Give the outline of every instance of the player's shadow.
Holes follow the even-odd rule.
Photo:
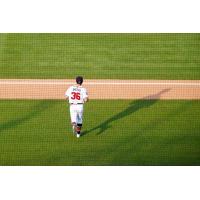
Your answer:
[[[93,128],[82,133],[82,135],[85,135],[91,132],[98,130],[97,135],[98,135],[104,132],[109,128],[111,127],[111,123],[114,121],[116,121],[128,116],[135,112],[144,108],[150,107],[151,106],[157,102],[160,98],[161,95],[168,92],[171,89],[169,88],[162,90],[159,92],[155,94],[149,95],[141,99],[132,101],[127,108],[126,108],[120,112],[109,118],[100,124]]]
[[[47,109],[54,105],[55,103],[56,102],[48,101],[43,101],[34,106],[33,107],[30,112],[29,110],[28,113],[23,116],[21,116],[15,119],[11,119],[10,121],[0,124],[0,132],[4,131],[5,130],[13,128],[28,121],[37,116]]]

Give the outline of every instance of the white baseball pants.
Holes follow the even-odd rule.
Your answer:
[[[82,124],[83,118],[83,104],[71,104],[70,107],[70,112],[71,122],[74,123],[78,124]]]

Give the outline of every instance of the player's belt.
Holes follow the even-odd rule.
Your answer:
[[[72,105],[82,104],[84,103],[79,103],[73,104],[75,103],[69,103]]]

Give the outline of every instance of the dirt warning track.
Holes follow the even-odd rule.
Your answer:
[[[200,99],[200,80],[85,80],[83,85],[87,88],[90,98],[91,99]],[[0,99],[64,99],[64,94],[69,86],[75,84],[74,80],[65,80],[29,79],[0,79]]]

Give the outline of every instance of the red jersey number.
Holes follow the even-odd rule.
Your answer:
[[[76,92],[78,93],[75,92],[70,93],[72,94],[72,95],[71,99],[73,100],[77,99],[75,100],[80,100],[80,93]]]

